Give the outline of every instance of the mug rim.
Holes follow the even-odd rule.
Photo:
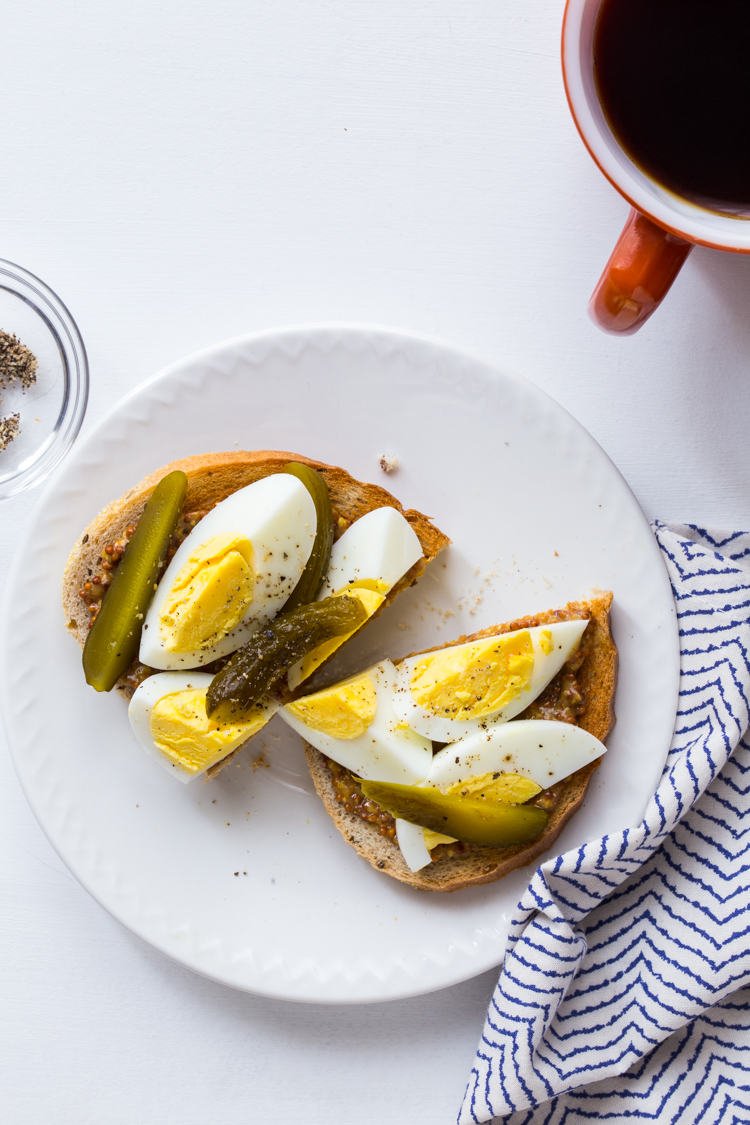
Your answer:
[[[566,0],[562,29],[561,50],[563,80],[569,108],[579,134],[591,157],[612,186],[639,212],[677,237],[706,247],[740,253],[750,253],[750,218],[736,218],[707,210],[671,192],[649,176],[635,164],[616,139],[606,120],[596,92],[593,65],[583,68],[588,46],[593,42],[593,30],[602,0]]]

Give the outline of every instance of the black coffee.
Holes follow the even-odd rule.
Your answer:
[[[682,196],[717,210],[736,212],[750,211],[750,0],[603,0],[594,37],[595,76],[599,97],[608,122],[622,147],[647,174]]]

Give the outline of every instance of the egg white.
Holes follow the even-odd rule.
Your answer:
[[[459,720],[433,714],[416,702],[411,691],[411,681],[425,654],[419,654],[404,660],[399,664],[397,682],[393,705],[398,717],[419,733],[436,741],[453,742],[506,722],[523,711],[545,688],[575,650],[587,625],[588,620],[573,620],[529,628],[534,654],[534,666],[529,686],[501,710],[477,719]],[[547,655],[541,647],[540,638],[542,631],[551,633],[553,648]],[[465,645],[448,646],[457,650],[471,647],[472,641]]]
[[[543,720],[519,720],[501,726],[490,732],[482,732],[445,747],[434,756],[430,771],[420,786],[445,790],[470,779],[498,773],[515,774],[527,777],[546,789],[606,753],[606,746],[581,728],[565,723]],[[431,854],[426,844],[423,827],[401,819],[396,819],[397,842],[407,865],[414,873],[431,863]]]
[[[164,755],[156,745],[151,730],[151,715],[154,707],[163,697],[190,689],[207,689],[213,678],[210,673],[194,672],[165,672],[147,678],[135,691],[129,705],[129,720],[134,735],[148,755],[157,761],[169,772],[185,783],[203,775],[206,771],[190,772]],[[269,699],[263,702],[263,709],[266,715],[266,721],[270,721],[278,708],[278,704]]]
[[[348,680],[342,681],[342,685],[367,676],[372,680],[376,696],[376,712],[373,721],[363,734],[353,739],[337,739],[309,727],[285,706],[278,713],[291,727],[316,749],[365,780],[382,781],[409,785],[421,780],[427,775],[433,759],[431,742],[408,728],[399,729],[399,721],[393,712],[392,701],[397,671],[391,661],[387,660]]]
[[[196,526],[181,544],[161,580],[145,617],[139,655],[140,662],[150,667],[168,670],[188,669],[204,665],[231,653],[244,644],[257,629],[275,616],[290,596],[302,573],[312,550],[317,524],[314,502],[305,486],[291,474],[273,474],[235,492],[209,512]],[[253,548],[257,570],[253,599],[239,625],[215,644],[191,652],[169,653],[160,634],[160,615],[175,580],[193,552],[213,537],[224,533],[237,534],[249,540]]]
[[[451,745],[443,747],[434,757],[429,771],[421,785],[442,790],[474,778],[496,773],[515,774],[529,778],[544,790],[606,753],[606,746],[583,728],[567,723],[548,720],[518,720],[497,726],[493,729],[476,733]]]
[[[417,872],[432,862],[431,854],[426,845],[424,833],[424,828],[403,819],[396,819],[396,838],[405,862],[412,872]]]
[[[387,593],[423,555],[422,546],[414,530],[402,514],[392,507],[380,507],[359,518],[344,533],[333,546],[328,570],[318,600],[339,592],[349,585],[365,580],[378,581],[380,593]]]

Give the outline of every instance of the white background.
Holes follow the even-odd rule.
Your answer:
[[[441,336],[531,378],[580,419],[623,471],[648,515],[737,528],[750,526],[748,342],[750,338],[750,260],[697,248],[663,307],[637,337],[620,340],[601,335],[585,317],[585,304],[629,209],[592,165],[568,116],[558,61],[563,0],[378,0],[296,0],[129,0],[26,0],[3,11],[0,255],[37,273],[59,293],[79,321],[93,372],[88,424],[139,381],[188,352],[247,331],[303,321],[348,320],[388,324]],[[323,1008],[269,1001],[229,991],[166,961],[111,920],[68,875],[33,821],[4,752],[0,761],[0,1115],[15,1125],[210,1125],[230,1119],[255,1124],[302,1119],[311,1125],[447,1124],[455,1118],[496,974],[421,999],[363,1008]],[[0,509],[0,573],[3,577],[36,498],[32,491]]]

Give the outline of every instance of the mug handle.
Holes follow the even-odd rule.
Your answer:
[[[633,208],[621,235],[589,302],[588,311],[591,318],[598,327],[608,333],[618,335],[634,335],[653,313],[666,295],[693,247],[693,243],[684,240],[662,228]]]

